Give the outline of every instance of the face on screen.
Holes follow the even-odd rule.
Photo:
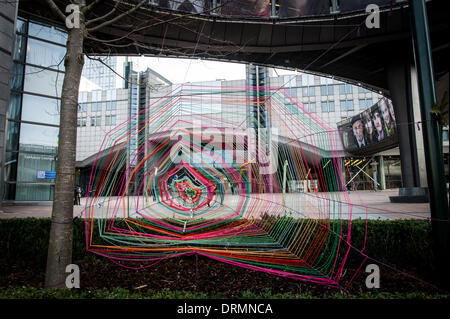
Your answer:
[[[395,121],[396,121],[395,116],[393,105],[391,101],[388,101],[389,112],[391,116],[391,118]]]
[[[353,132],[355,136],[359,142],[362,142],[364,137],[364,128],[363,124],[361,120],[357,120],[353,125]]]
[[[373,114],[373,119],[374,125],[377,131],[380,132],[381,132],[383,128],[382,127],[382,122],[380,114],[378,111],[375,111]]]
[[[371,135],[373,132],[373,123],[369,115],[365,117],[365,127],[368,134]]]
[[[386,100],[381,100],[380,103],[380,108],[382,117],[387,125],[390,125],[391,121],[388,107],[385,101]]]

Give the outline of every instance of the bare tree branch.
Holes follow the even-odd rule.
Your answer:
[[[85,15],[89,13],[97,4],[105,0],[93,0],[91,4],[84,6],[81,10]]]
[[[129,84],[138,85],[143,85],[151,89],[153,89],[156,87],[154,86],[153,86],[148,83],[144,83],[132,81],[126,78],[117,72],[116,70],[106,63],[99,57],[89,56],[91,55],[86,54],[86,57],[93,61],[97,61],[110,70],[117,76],[122,79]],[[110,55],[106,56],[109,57],[110,57]]]
[[[121,2],[120,1],[116,1],[116,3],[113,9],[106,14],[102,16],[86,21],[86,26],[88,26],[92,24],[100,21],[105,19],[114,13],[117,9]]]
[[[54,13],[63,21],[67,20],[66,19],[66,16],[64,14],[54,2],[53,0],[46,0],[46,1],[53,13]]]
[[[148,2],[145,0],[141,0],[141,2],[129,10],[117,16],[113,19],[105,22],[101,24],[91,28],[88,28],[88,32],[92,32],[97,31],[97,30],[110,25],[121,19],[126,16],[131,14],[142,6]]]

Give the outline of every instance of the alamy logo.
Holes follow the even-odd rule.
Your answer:
[[[66,8],[65,12],[70,14],[66,17],[66,26],[68,29],[79,28],[80,28],[80,9],[78,5],[73,4],[69,4]]]
[[[70,273],[66,278],[65,284],[68,289],[76,288],[80,288],[80,270],[78,265],[74,264],[70,264],[66,266],[66,273]]]
[[[365,270],[366,273],[370,273],[367,277],[365,283],[367,288],[371,289],[376,288],[380,288],[380,273],[379,266],[374,264],[368,264]]]
[[[368,29],[376,28],[380,28],[380,20],[379,7],[375,4],[369,4],[366,8],[366,12],[370,14],[368,16],[366,19],[365,24]]]

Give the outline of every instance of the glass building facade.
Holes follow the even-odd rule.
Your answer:
[[[16,27],[16,36],[15,40],[13,74],[11,83],[10,102],[7,114],[6,145],[4,165],[4,190],[2,195],[4,200],[53,200],[57,150],[58,144],[60,99],[64,74],[65,45],[67,40],[67,35],[63,30],[37,22],[18,17]]]
[[[83,69],[82,76],[93,82],[104,90],[116,89],[116,81],[118,69],[117,57],[102,57],[94,56],[90,58],[86,55],[85,62]],[[102,62],[98,61],[101,60]]]
[[[18,17],[16,28],[13,74],[11,83],[10,100],[7,116],[6,139],[4,164],[3,199],[7,201],[44,201],[53,200],[58,141],[60,97],[64,75],[64,59],[67,36],[65,32],[54,27]],[[283,85],[287,94],[293,100],[301,100],[308,112],[318,113],[333,124],[358,109],[365,109],[371,102],[376,100],[377,94],[344,84],[337,81],[308,74],[271,77],[266,67],[249,67],[247,71],[247,80],[243,80],[237,84],[227,83],[232,86],[250,85],[258,89],[249,97],[252,101],[247,110],[242,110],[242,106],[221,105],[219,96],[216,102],[203,100],[200,106],[184,105],[182,109],[183,115],[210,113],[225,122],[236,118],[236,122],[248,121],[247,126],[265,128],[270,127],[272,118],[259,100],[264,98],[264,87],[269,84],[274,86]],[[99,148],[98,143],[110,128],[135,115],[152,102],[143,98],[157,93],[144,92],[144,87],[132,85],[125,89],[116,89],[116,75],[110,70],[117,68],[116,59],[104,60],[108,67],[102,64],[95,66],[95,62],[88,59],[83,74],[102,88],[89,92],[81,92],[79,97],[77,161],[81,161],[90,156]],[[291,103],[286,107],[289,113],[298,114],[298,107]],[[131,139],[129,153],[135,153],[137,139]],[[144,80],[144,74],[133,73],[137,84],[138,77]],[[202,82],[205,86],[220,85],[220,81],[216,83]],[[268,145],[268,134],[260,137]],[[134,132],[138,130],[136,121],[132,123]],[[177,86],[165,83],[172,90]],[[104,72],[97,71],[104,68]]]

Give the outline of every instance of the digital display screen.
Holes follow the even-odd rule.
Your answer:
[[[345,150],[351,153],[367,155],[386,149],[394,147],[398,143],[397,126],[394,109],[391,101],[386,98],[382,98],[375,104],[369,108],[358,114],[339,123],[338,128],[342,141]]]

